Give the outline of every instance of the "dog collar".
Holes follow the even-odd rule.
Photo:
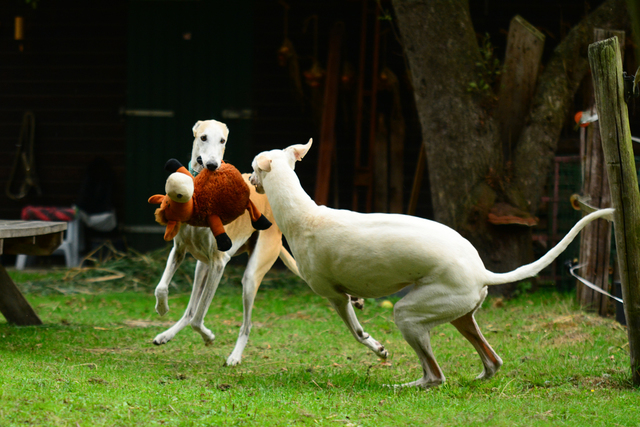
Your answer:
[[[191,165],[191,161],[189,161],[188,165],[188,169],[189,171],[194,177],[198,175],[198,172],[197,172],[193,169]]]

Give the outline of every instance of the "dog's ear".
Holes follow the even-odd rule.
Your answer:
[[[202,123],[202,121],[197,121],[194,125],[192,129],[194,138],[196,135],[197,129],[199,128]]]
[[[272,160],[265,155],[261,155],[257,157],[256,162],[257,166],[262,170],[266,172],[270,172],[271,170],[271,162]]]
[[[310,139],[306,145],[299,144],[297,145],[293,145],[285,149],[285,151],[287,151],[291,153],[296,161],[301,161],[307,153],[309,150],[312,144],[312,138],[310,138]]]
[[[226,124],[221,122],[217,122],[221,129],[225,140],[228,140],[229,130]]]

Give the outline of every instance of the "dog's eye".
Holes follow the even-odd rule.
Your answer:
[[[226,142],[225,139],[220,139],[220,143],[223,144]]]
[[[202,141],[206,141],[207,140],[207,136],[205,135],[203,135],[200,137]]]

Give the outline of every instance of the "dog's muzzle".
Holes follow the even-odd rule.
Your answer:
[[[254,171],[249,178],[249,182],[254,186],[256,190],[259,194],[263,194],[265,193],[260,181],[255,172]]]

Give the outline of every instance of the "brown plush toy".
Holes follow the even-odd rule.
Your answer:
[[[193,226],[209,227],[216,239],[218,250],[225,251],[231,249],[232,243],[223,227],[243,214],[245,210],[249,211],[253,227],[258,230],[263,230],[270,227],[271,223],[257,208],[250,199],[250,190],[239,171],[233,165],[223,162],[216,171],[210,171],[206,168],[195,177],[175,159],[170,159],[165,166],[166,170],[173,172],[167,180],[166,189],[167,195],[155,195],[149,198],[149,203],[162,205],[155,211],[156,222],[166,226],[164,239],[168,241],[174,238],[180,228],[181,223],[186,223]]]

